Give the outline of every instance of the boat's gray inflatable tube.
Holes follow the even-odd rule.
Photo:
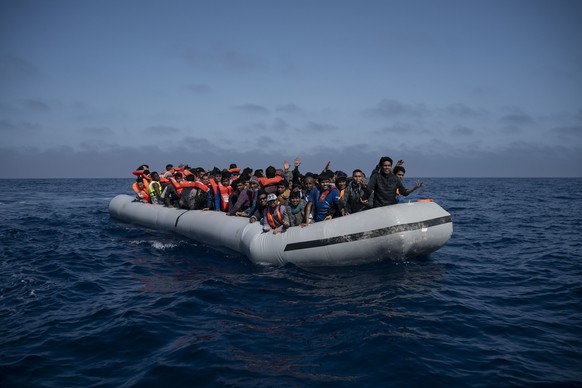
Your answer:
[[[272,264],[281,265],[288,262],[301,266],[341,266],[362,264],[389,259],[410,258],[431,253],[446,244],[452,235],[453,228],[450,214],[434,202],[412,202],[377,208],[302,227],[293,227],[280,234],[264,233],[259,223],[249,223],[248,218],[229,216],[222,212],[208,211],[189,211],[136,202],[132,196],[118,194],[109,204],[110,215],[119,220],[155,229],[174,232],[210,246],[228,249],[243,254],[256,264]]]

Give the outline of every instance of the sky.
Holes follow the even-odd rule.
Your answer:
[[[230,163],[257,169],[301,158],[301,172],[319,172],[329,160],[333,169],[351,173],[356,167],[369,174],[382,155],[404,160],[408,177],[582,177],[582,1],[572,0],[457,0],[354,0],[140,1],[127,0],[0,0],[0,178],[131,178],[131,172],[143,163],[160,172],[167,164],[227,168]]]

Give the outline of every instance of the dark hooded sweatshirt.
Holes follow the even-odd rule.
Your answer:
[[[399,178],[394,174],[391,173],[387,175],[382,171],[372,174],[368,186],[369,190],[373,191],[373,207],[378,207],[395,204],[397,203],[396,198],[396,192],[397,188],[401,194],[406,196],[407,190],[403,185]]]

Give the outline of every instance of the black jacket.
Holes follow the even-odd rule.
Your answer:
[[[403,185],[399,178],[394,174],[391,173],[386,176],[382,171],[377,173],[373,173],[368,184],[368,189],[373,191],[373,207],[378,207],[395,204],[397,203],[396,198],[396,190],[398,190],[400,194],[406,196],[407,194],[407,190]]]

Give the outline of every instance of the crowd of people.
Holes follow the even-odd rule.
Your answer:
[[[393,168],[393,159],[384,155],[367,180],[363,170],[355,169],[350,177],[342,171],[331,171],[329,161],[320,174],[310,173],[302,174],[299,169],[302,160],[295,158],[293,169],[286,160],[280,170],[271,165],[264,170],[241,169],[232,163],[227,169],[214,168],[208,171],[201,167],[193,168],[187,165],[174,166],[167,164],[164,172],[150,171],[149,165],[142,165],[132,173],[138,177],[132,186],[138,201],[164,206],[192,210],[222,211],[231,216],[248,217],[250,222],[260,222],[265,232],[270,231],[277,234],[292,226],[306,227],[310,224],[367,210],[371,208],[395,204],[422,186],[422,182],[418,182],[411,188],[405,188],[402,181],[405,173],[402,159]]]

